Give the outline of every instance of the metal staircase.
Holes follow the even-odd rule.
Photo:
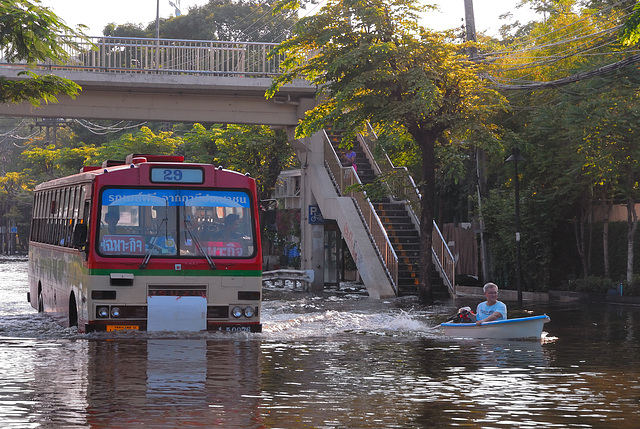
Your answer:
[[[384,264],[395,285],[396,295],[418,295],[420,243],[418,217],[413,208],[419,209],[419,193],[406,169],[394,167],[386,155],[383,163],[374,159],[372,155],[376,139],[372,129],[368,136],[359,135],[352,147],[356,154],[357,174],[351,167],[342,167],[340,163],[342,151],[342,133],[335,130],[326,130],[325,163],[332,177],[336,190],[344,196],[351,196],[362,212],[367,214],[363,217]],[[432,291],[434,298],[446,298],[455,294],[455,265],[454,260],[436,224],[434,222],[433,243],[433,258],[436,269],[431,276]],[[371,201],[359,192],[348,192],[347,187],[351,184],[358,183],[365,184],[372,183],[379,174],[393,171],[398,183],[387,183],[388,195]],[[340,171],[336,174],[336,165],[340,165]]]

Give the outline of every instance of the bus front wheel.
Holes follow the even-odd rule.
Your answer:
[[[44,311],[44,303],[41,289],[38,293],[37,300],[37,309],[39,313],[45,312]]]
[[[78,316],[75,295],[72,294],[69,301],[69,327],[79,326],[78,325]]]

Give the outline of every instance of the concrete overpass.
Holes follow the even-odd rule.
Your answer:
[[[303,81],[297,81],[283,87],[274,98],[267,100],[264,95],[272,81],[271,76],[279,70],[278,58],[267,54],[275,45],[263,44],[116,38],[97,38],[71,55],[72,61],[66,64],[40,64],[35,72],[53,74],[73,80],[83,88],[76,99],[61,95],[58,103],[35,108],[28,103],[0,105],[0,115],[11,116],[186,122],[210,122],[265,125],[288,128],[290,135],[307,110],[315,105],[316,88]],[[335,153],[327,153],[325,133],[319,133],[301,141],[290,141],[303,165],[302,190],[302,268],[314,271],[313,289],[321,292],[324,282],[324,227],[309,221],[309,207],[318,206],[326,218],[336,220],[357,266],[369,294],[376,298],[394,296],[397,292],[394,276],[385,262],[379,239],[377,243],[353,198],[341,194],[335,185],[335,178],[326,167],[325,156],[331,156],[330,163],[339,163]],[[7,63],[0,57],[0,76],[13,80],[22,79],[18,74],[24,66]]]
[[[222,77],[207,75],[184,75],[141,73],[103,73],[80,70],[36,70],[37,73],[52,74],[72,80],[83,88],[75,100],[67,96],[58,97],[59,103],[44,105],[36,109],[28,103],[0,105],[0,115],[6,116],[80,118],[90,119],[122,119],[146,121],[196,122],[211,122],[279,126],[295,126],[307,110],[315,105],[315,88],[304,81],[297,81],[282,88],[274,98],[267,100],[264,95],[271,83],[271,78]],[[0,66],[0,75],[10,80],[22,79],[18,74],[23,68]]]

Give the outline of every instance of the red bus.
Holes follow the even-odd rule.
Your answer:
[[[46,182],[36,186],[29,249],[29,303],[39,311],[49,313],[65,326],[77,326],[80,332],[125,330],[178,331],[216,330],[260,332],[262,259],[255,180],[245,175],[206,164],[184,163],[181,156],[131,155],[123,162],[106,161],[102,167],[84,167],[79,174]]]

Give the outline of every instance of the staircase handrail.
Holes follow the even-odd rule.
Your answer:
[[[361,183],[352,166],[344,167],[332,144],[330,139],[325,130],[325,145],[324,149],[326,165],[333,176],[336,184],[341,195],[351,197],[360,213],[367,229],[377,250],[379,256],[391,281],[396,294],[398,293],[398,258],[380,219],[371,203],[364,192],[359,192],[347,191],[346,188],[352,185]]]
[[[389,175],[393,179],[385,181],[393,197],[399,200],[406,200],[410,217],[419,231],[421,206],[421,194],[407,168],[394,166],[387,154],[382,147],[380,153],[375,156],[378,138],[374,130],[369,123],[367,135],[358,134],[358,138],[363,148],[367,148],[365,153],[375,159],[374,166],[380,173]],[[432,253],[445,282],[451,294],[455,296],[455,259],[436,222],[434,220],[432,238]]]

